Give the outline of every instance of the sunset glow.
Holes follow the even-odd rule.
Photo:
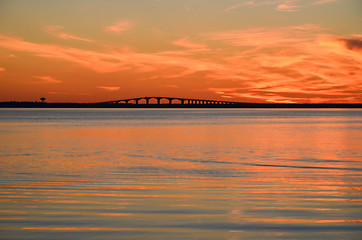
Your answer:
[[[36,101],[45,96],[48,102],[95,102],[145,96],[166,96],[252,102],[301,103],[362,103],[362,19],[361,15],[362,5],[360,0],[225,0],[221,1],[199,0],[168,1],[164,0],[141,0],[105,1],[95,0],[53,1],[37,0],[31,1],[5,0],[0,2],[0,101]]]

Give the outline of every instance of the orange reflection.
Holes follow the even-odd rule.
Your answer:
[[[305,219],[294,219],[288,218],[284,219],[278,218],[269,219],[265,218],[255,218],[249,219],[250,218],[246,219],[251,222],[264,222],[283,223],[325,223],[362,223],[362,220],[347,220],[343,219],[339,220],[323,220]]]
[[[250,118],[233,119],[227,124],[217,118],[204,121],[190,120],[187,124],[167,122],[163,125],[152,122],[151,126],[114,123],[106,126],[59,127],[37,126],[36,131],[26,132],[13,136],[4,144],[9,153],[16,152],[19,145],[41,154],[32,156],[4,157],[5,173],[18,181],[3,179],[1,189],[3,193],[0,202],[18,207],[19,211],[5,212],[9,218],[17,218],[16,214],[26,214],[27,218],[56,219],[58,215],[66,215],[106,219],[110,221],[123,220],[128,217],[133,220],[139,218],[178,223],[192,219],[202,222],[216,221],[236,222],[240,221],[257,222],[330,224],[339,223],[361,223],[361,220],[353,220],[361,200],[359,181],[361,175],[359,154],[361,150],[358,141],[360,132],[356,131],[341,118],[334,119],[320,118],[307,119],[294,116],[285,119],[272,118],[257,120]],[[51,228],[40,226],[27,230],[70,231],[125,231],[129,228],[95,228],[91,227]],[[284,218],[281,212],[288,210],[297,217]],[[37,205],[34,211],[20,211],[30,205]],[[299,212],[307,215],[306,219],[299,219]],[[272,220],[265,212],[274,212]],[[360,128],[360,122],[353,125]]]
[[[114,217],[119,216],[131,216],[135,214],[129,213],[98,213],[98,215],[105,216],[116,216]]]
[[[58,231],[139,231],[144,230],[146,229],[140,228],[100,228],[82,227],[24,227],[23,230],[39,230]]]

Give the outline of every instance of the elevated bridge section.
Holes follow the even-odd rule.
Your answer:
[[[101,102],[101,104],[133,104],[140,105],[147,104],[145,105],[154,104],[166,104],[197,105],[225,105],[240,104],[240,102],[225,101],[215,100],[195,99],[189,98],[165,97],[140,97],[138,98],[132,98],[116,100],[113,101]]]

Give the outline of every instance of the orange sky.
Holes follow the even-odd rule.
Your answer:
[[[146,96],[169,96],[255,102],[362,102],[362,2],[358,0],[186,0],[179,1],[161,0],[108,0],[65,0],[61,1],[43,0],[1,0],[0,5],[0,101],[34,101],[46,96],[48,102],[94,102]]]

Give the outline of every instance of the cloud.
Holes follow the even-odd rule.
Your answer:
[[[169,88],[180,88],[178,87],[180,86],[171,84],[169,85],[164,85],[164,87]]]
[[[280,4],[277,6],[277,10],[279,11],[283,11],[290,12],[297,11],[295,10],[299,7],[297,5],[285,4]]]
[[[319,1],[315,1],[311,4],[314,5],[318,5],[334,2],[338,0],[317,0]]]
[[[63,81],[58,80],[53,77],[49,76],[34,76],[34,78],[42,80],[42,83],[62,83]]]
[[[207,49],[205,44],[201,44],[192,42],[190,41],[186,38],[182,38],[178,40],[177,40],[171,43],[175,44],[174,45],[183,47],[188,49],[199,50],[205,50]]]
[[[217,40],[221,40],[231,45],[238,46],[265,46],[267,45],[272,46],[276,44],[280,44],[284,43],[289,45],[298,43],[310,38],[310,34],[319,28],[315,25],[301,25],[303,26],[298,26],[279,28],[272,29],[258,28],[242,30],[236,30],[216,33],[208,34],[207,35],[210,39]]]
[[[88,39],[75,36],[75,35],[68,34],[61,31],[64,28],[61,26],[53,25],[51,26],[47,26],[45,29],[46,32],[51,34],[58,38],[59,38],[67,40],[71,39],[72,40],[76,40],[88,42],[93,42],[93,40]]]
[[[52,94],[56,95],[60,94],[58,95],[67,95],[70,93],[68,92],[56,92],[52,91],[54,92],[48,92],[48,94]]]
[[[0,68],[0,72],[2,72],[6,71],[6,69],[1,67]]]
[[[97,86],[97,88],[99,88],[103,90],[110,91],[117,91],[121,88],[120,87],[116,87],[102,86]]]
[[[320,26],[315,24],[306,24],[302,25],[292,27],[295,29],[302,30],[312,31],[313,30],[322,30]]]
[[[101,53],[93,51],[85,50],[58,45],[50,44],[43,44],[28,42],[21,39],[11,37],[1,36],[0,34],[0,45],[1,47],[21,52],[26,52],[31,54],[35,56],[52,59],[59,59],[71,62],[76,63],[86,68],[93,70],[97,72],[113,72],[117,70],[115,69],[121,70],[122,68],[118,62],[117,64],[117,57],[112,55],[112,53]]]
[[[113,25],[104,27],[106,32],[107,32],[119,34],[131,28],[131,22],[127,21],[118,21],[113,24]]]
[[[128,48],[122,48],[107,46],[101,51],[93,51],[56,45],[34,43],[13,37],[0,36],[0,47],[27,53],[39,57],[67,61],[99,73],[126,72],[134,74],[136,80],[163,81],[161,85],[176,85],[182,88],[192,85],[193,89],[208,92],[223,98],[237,99],[242,101],[279,102],[361,102],[360,90],[362,86],[362,55],[360,51],[359,35],[341,37],[328,34],[321,34],[322,28],[317,25],[307,25],[276,28],[265,28],[243,29],[210,33],[199,36],[203,41],[218,47],[214,48],[208,45],[201,45],[209,51],[195,51],[199,45],[183,38],[172,43],[187,49],[146,53],[133,51]],[[101,90],[118,91],[120,87],[98,86]]]
[[[296,11],[301,8],[311,7],[313,6],[320,5],[334,2],[339,0],[250,0],[246,1],[244,0],[240,0],[235,4],[231,6],[224,10],[225,12],[229,11],[242,7],[249,7],[270,6],[275,6],[275,9],[279,11],[289,12],[293,12]]]
[[[345,39],[347,38],[343,39],[343,38],[338,40],[342,41],[349,50],[358,51],[362,51],[362,38],[359,39],[355,38]]]
[[[184,54],[184,51],[174,52],[136,53],[127,48],[111,48],[106,51],[100,52],[67,47],[59,45],[43,44],[28,42],[21,39],[3,36],[0,35],[0,47],[23,52],[27,52],[36,56],[52,59],[59,59],[78,64],[83,67],[101,73],[126,71],[126,70],[138,72],[151,72],[160,71],[167,74],[163,76],[174,77],[178,77],[194,73],[200,71],[206,71],[212,69],[220,68],[221,66],[212,61],[200,60],[188,57],[191,54]]]
[[[239,30],[208,34],[209,38],[226,43],[234,47],[234,54],[223,58],[227,65],[234,67],[225,72],[216,71],[209,76],[218,79],[230,79],[223,82],[224,87],[215,87],[208,89],[223,97],[228,96],[236,97],[255,101],[260,100],[266,100],[270,102],[304,102],[308,101],[333,102],[360,102],[362,99],[359,92],[362,87],[362,56],[359,52],[361,41],[354,39],[343,39],[328,35],[323,35],[316,31],[320,27],[309,25],[270,29],[260,29]],[[228,88],[227,81],[230,86],[241,86]]]

